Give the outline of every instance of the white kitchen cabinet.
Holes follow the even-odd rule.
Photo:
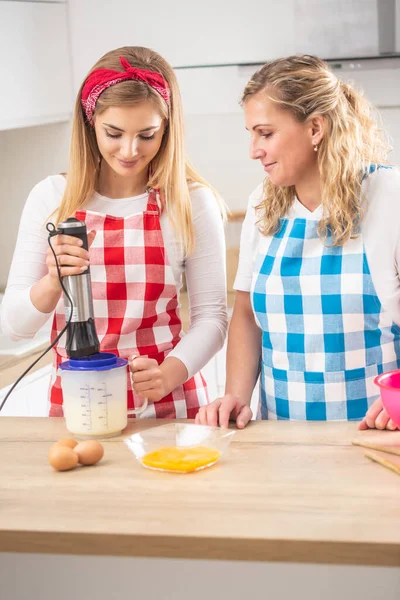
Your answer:
[[[242,115],[243,110],[239,103],[245,86],[250,78],[262,64],[242,66],[237,65],[194,68],[184,68],[175,70],[181,93],[185,116],[196,115],[223,115],[236,113]],[[400,58],[372,58],[359,60],[330,61],[330,66],[337,77],[363,91],[368,99],[378,107],[398,107],[400,102],[399,98],[400,82]]]
[[[0,79],[2,83],[2,93],[0,97],[0,130],[64,121],[70,118],[73,104],[66,3],[1,1],[0,6],[0,54],[3,58],[0,62]]]
[[[99,57],[109,50],[127,45],[143,45],[158,51],[175,67],[190,67],[263,63],[274,58],[299,53],[311,53],[326,58],[373,56],[385,51],[389,37],[393,37],[390,26],[392,20],[396,21],[397,46],[395,39],[388,47],[393,50],[400,48],[400,1],[350,0],[286,0],[249,0],[245,3],[222,0],[203,0],[199,2],[153,0],[149,3],[139,3],[128,0],[113,0],[111,11],[108,3],[95,0],[69,0],[74,86],[76,90],[87,72]],[[211,99],[220,92],[210,85],[206,90]],[[193,88],[201,93],[202,77]]]
[[[111,11],[109,3],[92,0],[69,0],[69,9],[74,79],[74,88],[77,89],[89,69],[106,51],[126,45],[142,45],[156,50],[174,66],[180,66],[245,63],[266,60],[293,53],[295,48],[293,0],[282,0],[278,3],[271,0],[248,0],[245,6],[241,3],[228,3],[224,0],[204,0],[198,3],[185,0],[143,2],[139,3],[128,0],[113,0]],[[209,88],[208,93],[213,96],[213,90]]]

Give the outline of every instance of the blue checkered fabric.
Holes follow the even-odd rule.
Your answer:
[[[251,294],[255,318],[262,331],[262,353],[260,417],[264,419],[321,420],[360,420],[379,395],[373,379],[379,373],[400,367],[400,329],[383,310],[372,281],[363,242],[362,234],[340,246],[333,246],[330,237],[324,244],[318,236],[318,222],[302,218],[282,219],[279,233],[262,238],[255,263]]]

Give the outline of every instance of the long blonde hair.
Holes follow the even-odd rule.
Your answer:
[[[147,187],[160,190],[165,209],[172,223],[177,236],[186,254],[190,254],[194,248],[194,232],[189,187],[204,186],[212,190],[220,207],[222,216],[226,216],[224,205],[217,192],[196,172],[186,156],[184,145],[183,112],[179,87],[172,67],[155,51],[142,47],[123,47],[107,53],[96,63],[88,74],[97,69],[102,68],[123,71],[120,61],[121,55],[134,67],[159,72],[170,86],[170,104],[169,108],[158,92],[142,81],[130,80],[121,82],[106,89],[98,99],[94,115],[99,114],[111,106],[134,105],[150,100],[166,122],[166,130],[159,150],[155,158],[151,162]],[[73,117],[68,174],[66,188],[57,215],[57,223],[71,216],[91,198],[95,190],[100,168],[101,157],[97,144],[94,128],[87,121],[81,103],[81,94],[86,77],[77,95]]]
[[[383,132],[379,129],[373,113],[375,109],[362,95],[351,86],[338,80],[327,64],[319,58],[307,55],[299,55],[268,62],[251,77],[243,92],[242,105],[254,94],[263,92],[282,108],[290,112],[298,122],[303,123],[317,115],[323,115],[327,129],[318,149],[318,163],[321,180],[323,216],[319,224],[319,236],[326,241],[329,232],[333,245],[341,245],[358,233],[362,215],[361,183],[363,174],[367,173],[371,164],[388,164],[387,156],[391,149],[385,140]],[[264,182],[263,198],[258,207],[260,231],[265,235],[274,234],[279,228],[280,219],[287,213],[295,198],[295,187],[276,187],[267,177]]]

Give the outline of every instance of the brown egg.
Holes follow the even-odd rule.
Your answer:
[[[73,439],[69,438],[65,438],[56,442],[54,445],[68,447],[72,449],[79,443]]]
[[[104,449],[101,443],[96,440],[89,440],[80,442],[74,447],[74,451],[78,456],[78,461],[83,465],[92,465],[100,461],[104,454]]]
[[[64,471],[72,469],[77,466],[78,462],[78,455],[71,448],[55,444],[51,448],[49,452],[49,462],[51,466],[55,469],[59,471]]]

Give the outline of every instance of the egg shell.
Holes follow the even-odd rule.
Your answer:
[[[79,443],[77,441],[71,438],[65,438],[56,442],[54,445],[68,447],[72,449]]]
[[[77,454],[79,463],[83,465],[92,465],[100,461],[104,454],[104,449],[101,443],[96,440],[88,440],[86,441],[80,442],[75,446],[74,451]]]
[[[49,451],[49,462],[51,466],[55,469],[59,471],[64,471],[72,469],[77,466],[78,462],[78,457],[76,453],[71,448],[63,446],[59,446],[58,447],[56,443]]]

